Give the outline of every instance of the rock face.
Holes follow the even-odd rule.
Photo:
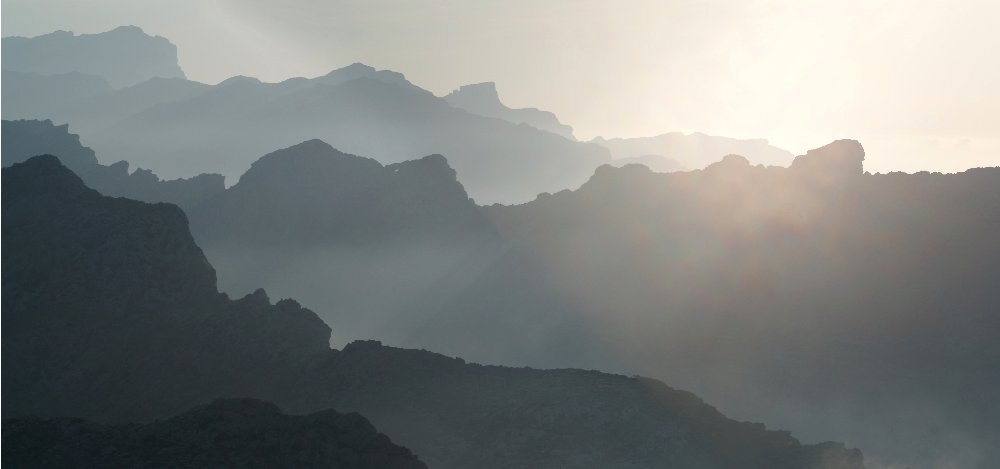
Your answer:
[[[574,140],[572,127],[562,124],[553,113],[533,108],[511,109],[501,102],[497,92],[495,83],[491,82],[465,85],[443,97],[451,106],[462,109],[475,114],[502,119],[517,124],[524,124],[559,135],[568,139]]]
[[[395,445],[357,413],[342,414],[329,410],[302,416],[284,415],[276,405],[251,399],[220,399],[168,419],[147,424],[104,425],[77,419],[49,419],[25,418],[3,420],[4,462],[9,467],[61,468],[68,467],[103,467],[107,468],[154,467],[193,468],[232,467],[257,468],[280,467],[356,469],[423,469],[427,468],[409,450]]]
[[[123,161],[107,166],[99,164],[93,150],[82,145],[78,135],[69,133],[68,125],[54,126],[51,121],[20,120],[14,121],[3,120],[2,125],[2,142],[3,168],[26,160],[31,157],[44,154],[55,155],[90,187],[105,195],[129,198],[142,201],[174,203],[186,209],[190,209],[225,190],[224,178],[217,174],[202,174],[189,179],[163,181],[150,171],[141,169],[129,173],[129,164]]]
[[[28,72],[46,75],[56,75],[76,72],[103,78],[113,87],[120,88],[140,83],[153,77],[184,78],[184,74],[178,64],[176,47],[163,37],[146,35],[140,28],[133,26],[123,26],[104,33],[75,35],[71,32],[59,31],[31,38],[17,37],[7,37],[2,39],[3,69],[21,72]]]
[[[329,328],[291,299],[272,305],[261,290],[235,302],[215,291],[214,272],[186,231],[184,215],[174,206],[103,197],[86,187],[53,156],[40,156],[3,170],[3,417],[82,417],[104,423],[162,418],[219,396],[245,396],[272,401],[296,414],[331,408],[361,412],[396,441],[412,449],[434,468],[539,468],[662,467],[665,463],[692,468],[862,468],[860,453],[837,444],[803,445],[784,432],[766,430],[763,425],[734,422],[692,395],[651,380],[575,370],[544,371],[474,365],[424,351],[397,349],[360,341],[338,351],[327,348]],[[163,422],[140,426],[96,428],[79,422],[30,420],[4,427],[5,458],[9,457],[8,429],[52,439],[56,457],[74,457],[79,447],[90,448],[89,437],[123,450],[106,456],[129,464],[132,449],[154,458],[187,457],[190,444],[224,443],[217,457],[261,455],[248,441],[262,437],[264,449],[288,436],[291,454],[321,460],[327,454],[301,453],[293,444],[303,438],[329,448],[309,435],[333,430],[316,429],[326,414],[295,418],[281,417],[268,405],[223,402]],[[361,441],[351,438],[351,448],[368,448],[363,441],[381,441],[367,426]],[[341,416],[349,428],[357,417]]]

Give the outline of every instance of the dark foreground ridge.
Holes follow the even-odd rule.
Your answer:
[[[3,170],[3,417],[81,417],[103,423],[160,419],[217,397],[238,395],[271,401],[299,415],[330,408],[363,414],[380,429],[436,468],[511,468],[674,467],[697,468],[862,468],[860,452],[836,444],[802,445],[786,432],[766,430],[763,425],[732,421],[696,397],[653,380],[577,370],[547,371],[476,365],[424,351],[389,348],[373,342],[356,342],[339,351],[328,349],[329,329],[310,311],[287,299],[272,305],[262,290],[234,302],[216,290],[214,272],[188,232],[184,214],[174,206],[103,197],[87,187],[54,157],[40,156]]]
[[[220,399],[166,420],[145,424],[103,425],[79,419],[49,419],[25,418],[5,420],[3,424],[3,464],[9,467],[58,468],[72,467],[117,468],[153,467],[174,468],[264,468],[285,467],[353,469],[427,469],[408,449],[394,445],[389,438],[379,432],[363,417],[356,413],[344,414],[329,410],[302,416],[284,415],[276,405],[252,399]]]

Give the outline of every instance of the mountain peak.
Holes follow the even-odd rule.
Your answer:
[[[495,82],[486,82],[464,85],[457,90],[453,91],[449,96],[460,95],[467,95],[471,99],[480,99],[484,102],[494,102],[498,105],[503,106],[499,97]]]
[[[863,164],[865,153],[863,146],[857,140],[841,139],[830,143],[822,147],[810,150],[804,155],[800,155],[795,158],[789,168],[794,171],[809,174],[818,177],[822,176],[824,179],[860,176],[864,173]]]
[[[471,113],[500,119],[517,124],[525,124],[535,128],[559,135],[571,140],[575,139],[572,133],[572,128],[561,123],[553,113],[533,108],[512,109],[504,104],[500,99],[495,82],[484,82],[464,85],[442,98],[452,107],[459,108]]]
[[[346,66],[333,70],[327,74],[313,79],[316,82],[331,85],[338,85],[361,78],[367,78],[406,88],[421,89],[408,81],[402,73],[397,72],[390,70],[379,70],[374,67],[368,65],[360,62],[356,62]]]

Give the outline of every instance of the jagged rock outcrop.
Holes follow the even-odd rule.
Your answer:
[[[21,72],[28,72],[46,75],[55,75],[76,72],[101,77],[117,89],[140,83],[153,77],[184,78],[184,74],[178,64],[176,47],[163,37],[146,35],[142,29],[134,26],[122,26],[103,33],[75,35],[67,31],[59,31],[31,38],[19,37],[5,37],[2,41],[3,69]]]
[[[486,82],[476,84],[465,85],[445,96],[444,100],[452,106],[475,114],[502,119],[517,124],[524,124],[559,135],[571,140],[575,140],[572,127],[561,123],[553,113],[533,108],[512,109],[501,102],[494,82]]]
[[[103,197],[88,188],[52,156],[41,156],[3,170],[3,407],[4,417],[53,417],[78,416],[104,423],[162,418],[218,396],[245,396],[272,401],[295,414],[331,408],[363,414],[396,441],[412,449],[434,468],[535,468],[660,467],[665,463],[698,468],[861,468],[861,454],[837,444],[803,445],[784,432],[766,430],[762,425],[731,421],[696,397],[651,380],[576,370],[547,371],[474,365],[424,351],[397,349],[370,342],[356,342],[337,352],[327,347],[328,328],[312,313],[287,299],[272,305],[260,290],[236,302],[215,291],[213,271],[185,229],[185,217],[176,207]],[[185,417],[128,429],[148,444],[147,431],[158,433],[193,420],[204,436],[227,429],[228,405],[221,410],[195,411]],[[50,435],[68,423],[35,423],[34,429]],[[272,418],[267,406],[252,406],[253,418]],[[285,426],[277,418],[260,431]],[[178,431],[198,442],[209,439]],[[5,436],[5,458],[11,441]]]
[[[108,166],[100,165],[92,149],[83,146],[78,135],[69,133],[67,124],[56,126],[50,121],[21,120],[13,121],[3,120],[2,125],[2,142],[3,168],[26,160],[31,157],[44,154],[55,155],[90,187],[105,195],[129,198],[149,202],[167,202],[176,204],[188,210],[225,190],[224,178],[217,174],[203,174],[187,179],[161,180],[149,170],[138,169],[129,174],[129,162],[123,161]]]
[[[3,423],[4,450],[2,459],[5,466],[19,468],[54,468],[77,467],[126,468],[145,467],[198,468],[225,467],[257,468],[282,467],[354,469],[423,469],[427,468],[408,449],[394,445],[389,438],[379,432],[363,417],[357,413],[343,414],[329,410],[302,416],[286,415],[274,404],[251,399],[220,399],[164,420],[145,424],[105,425],[78,419],[48,419],[28,418],[6,419]]]

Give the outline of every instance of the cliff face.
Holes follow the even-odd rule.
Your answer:
[[[249,399],[220,399],[168,419],[147,424],[104,425],[77,419],[42,419],[32,418],[8,419],[3,422],[4,453],[3,463],[12,467],[60,468],[67,467],[168,467],[179,468],[208,467],[285,467],[363,469],[423,469],[427,468],[408,449],[394,445],[385,435],[380,433],[363,417],[355,413],[343,414],[328,410],[302,416],[284,415],[275,404]]]
[[[147,80],[153,77],[174,78],[183,78],[184,74],[178,64],[176,47],[163,37],[148,35],[136,26],[123,26],[103,33],[75,35],[67,31],[59,31],[31,38],[17,37],[7,37],[2,39],[3,69],[7,70],[52,75],[76,72],[101,77],[116,88],[130,86]]]
[[[837,444],[803,445],[786,433],[766,430],[763,425],[734,422],[691,394],[675,390],[656,381],[574,370],[546,371],[474,365],[424,351],[397,349],[370,342],[356,342],[339,351],[328,349],[329,328],[292,299],[271,304],[262,290],[234,302],[215,290],[214,273],[187,232],[185,216],[174,206],[103,197],[86,187],[53,156],[40,156],[3,170],[3,416],[80,416],[102,422],[136,421],[164,417],[219,396],[246,396],[273,401],[296,413],[330,408],[363,413],[395,440],[411,448],[434,467],[534,468],[659,467],[666,461],[694,468],[860,468],[861,454]],[[139,435],[178,434],[178,440],[151,440],[165,451],[141,456],[157,462],[176,441],[199,440],[262,424],[261,433],[298,442],[298,424],[278,417],[269,406],[249,406],[249,421],[223,404],[160,423],[126,429]],[[67,448],[67,432],[79,436],[86,424],[30,421],[14,426],[52,438],[60,452]],[[98,444],[123,448],[118,455],[130,463],[134,439],[116,436],[113,428],[93,431]],[[243,440],[235,448],[253,445]]]

